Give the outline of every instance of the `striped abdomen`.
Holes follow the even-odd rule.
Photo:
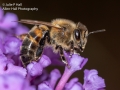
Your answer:
[[[24,66],[26,66],[31,62],[38,59],[40,57],[36,56],[36,55],[39,45],[39,41],[41,40],[42,34],[42,30],[38,29],[35,25],[35,28],[34,26],[32,30],[30,30],[30,31],[23,41],[21,49],[21,59]]]

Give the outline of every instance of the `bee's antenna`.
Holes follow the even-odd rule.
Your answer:
[[[89,33],[87,36],[91,35],[90,34],[102,32],[107,31],[104,29],[100,30],[98,30],[90,32]]]

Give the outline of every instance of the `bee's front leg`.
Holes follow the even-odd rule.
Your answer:
[[[65,59],[63,49],[61,46],[58,46],[60,55],[61,58],[63,63],[66,64],[66,65],[69,69],[70,67],[67,60]]]
[[[74,44],[72,40],[70,43],[70,56],[71,58],[74,52]]]

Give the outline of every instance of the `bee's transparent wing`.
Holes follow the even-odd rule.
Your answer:
[[[61,27],[50,24],[52,23],[42,21],[30,20],[24,19],[19,20],[21,21],[13,21],[16,22],[24,23],[34,25],[44,25],[57,28],[60,29],[61,29]]]

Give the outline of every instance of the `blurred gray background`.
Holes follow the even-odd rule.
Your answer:
[[[80,21],[81,22],[86,25],[89,31],[92,31],[100,29],[106,29],[106,32],[102,33],[95,34],[91,35],[88,39],[88,42],[85,50],[81,55],[85,57],[88,57],[89,61],[88,62],[82,70],[82,71],[79,71],[73,74],[72,77],[79,77],[81,83],[82,82],[83,83],[83,70],[86,69],[96,69],[99,71],[99,75],[105,79],[106,85],[106,90],[120,90],[120,58],[119,60],[120,52],[120,26],[120,1],[118,0],[71,0],[33,0],[29,1],[21,0],[0,0],[0,6],[2,6],[2,3],[22,3],[22,7],[27,7],[31,8],[34,7],[38,8],[38,11],[28,11],[16,10],[18,11],[11,10],[8,12],[12,12],[18,15],[19,19],[31,19],[45,21],[51,21],[52,19],[59,18],[64,18],[72,20],[76,22]],[[58,67],[56,68],[61,68],[61,73],[63,73],[64,68]],[[30,25],[26,25],[30,28],[33,27]],[[51,67],[52,68],[48,70],[50,71],[52,69],[56,67]],[[4,11],[7,12],[9,11]]]

